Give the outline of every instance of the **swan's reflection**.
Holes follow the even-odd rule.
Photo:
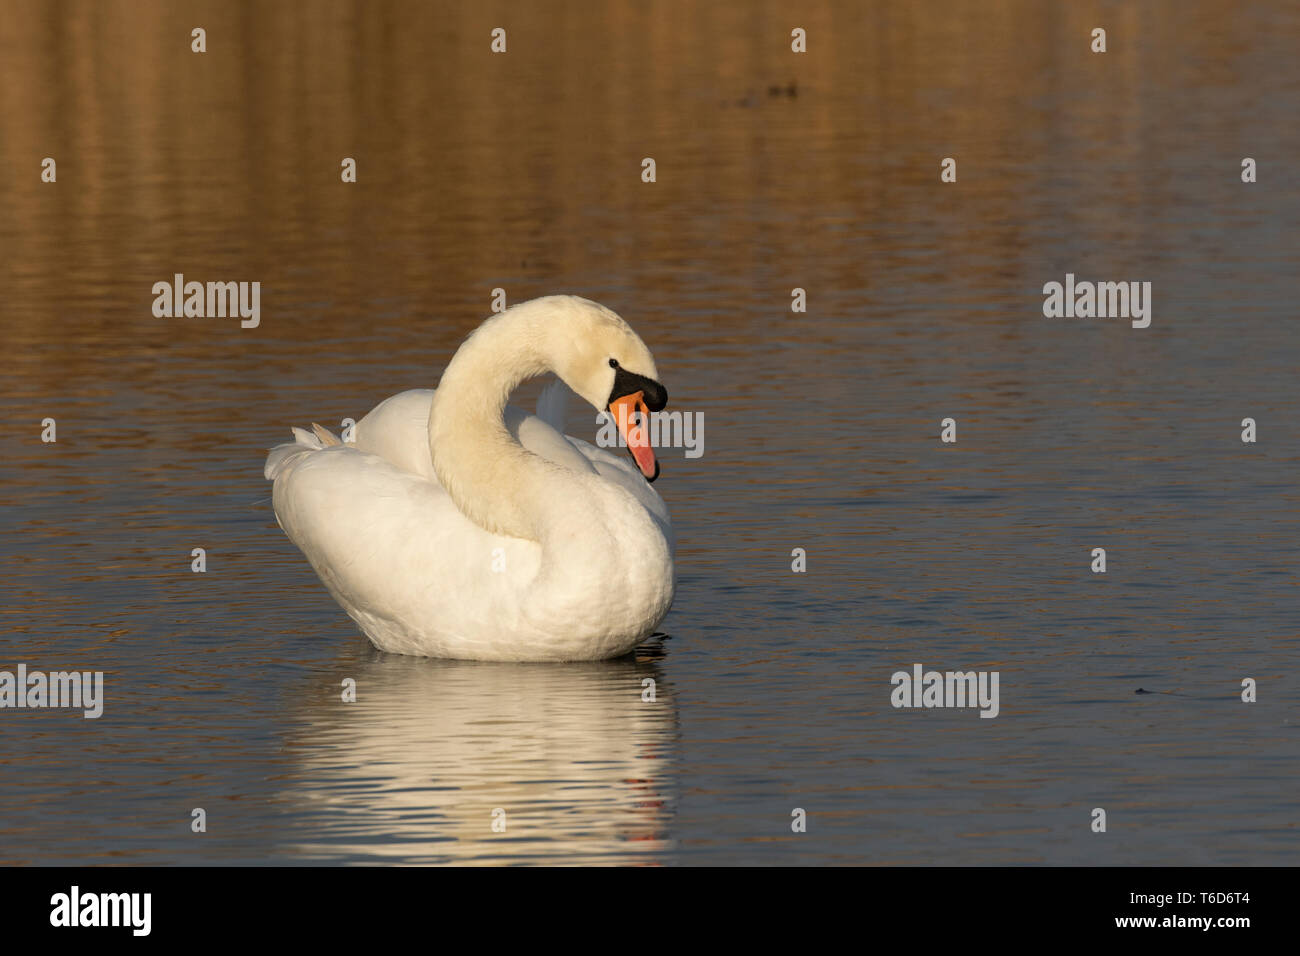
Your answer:
[[[653,640],[634,656],[614,661],[565,664],[518,664],[447,661],[387,655],[369,649],[339,664],[339,679],[356,679],[356,702],[341,702],[341,688],[304,687],[304,699],[312,702],[288,743],[300,767],[285,798],[298,808],[292,852],[308,860],[424,862],[658,862],[667,848],[677,710],[661,666],[662,646]],[[494,810],[504,811],[505,832],[493,832]],[[655,702],[644,701],[646,679],[654,680]]]

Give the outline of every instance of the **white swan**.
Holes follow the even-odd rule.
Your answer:
[[[354,426],[352,442],[343,444],[318,425],[314,434],[295,428],[296,442],[271,449],[265,467],[279,524],[304,554],[332,595],[381,651],[461,659],[526,661],[600,659],[624,655],[652,633],[671,606],[674,590],[672,530],[665,504],[650,486],[659,469],[645,431],[634,416],[663,408],[667,398],[650,351],[620,316],[597,304],[574,296],[549,296],[520,304],[485,321],[458,349],[436,389],[406,391],[384,401]],[[613,413],[635,462],[562,434],[564,384],[595,407]],[[544,390],[533,417],[505,404],[521,381],[549,372],[562,380]]]

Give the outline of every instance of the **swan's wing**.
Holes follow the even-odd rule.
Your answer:
[[[580,472],[595,473],[595,468],[570,443],[565,435],[536,415],[530,415],[515,407],[509,405],[505,411],[505,425],[525,449],[563,467]]]
[[[664,501],[626,455],[616,454],[571,436],[565,436],[568,443],[579,452],[595,471],[605,479],[623,487],[636,497],[660,526],[671,546],[674,540],[669,513]]]
[[[401,470],[436,482],[428,442],[428,416],[434,393],[433,389],[417,389],[403,392],[384,400],[354,426],[351,443],[357,450],[378,456]],[[509,405],[505,412],[505,426],[526,449],[557,464],[576,470],[590,473],[594,470],[585,457],[576,453],[560,431],[538,416],[533,416]],[[562,418],[564,395],[552,391],[551,415],[557,412]]]
[[[434,393],[433,389],[414,389],[399,393],[381,402],[354,426],[351,443],[358,450],[380,457],[402,470],[436,482],[428,446],[428,422],[430,406]]]
[[[598,474],[628,489],[670,534],[670,521],[665,503],[627,458],[561,433],[569,388],[558,379],[544,389],[538,401],[538,415],[531,415],[511,405],[505,411],[505,426],[528,451],[573,470]],[[383,401],[354,425],[349,445],[359,451],[380,457],[400,470],[438,484],[432,465],[428,441],[428,417],[434,389],[406,390]],[[296,443],[277,446],[267,458],[266,473],[268,479],[305,450],[320,450],[323,446],[317,435],[295,428]]]
[[[597,473],[629,490],[670,531],[670,521],[665,503],[627,458],[563,434],[565,408],[571,390],[558,379],[547,386],[538,398],[537,415],[531,415],[511,405],[504,414],[507,428],[526,449],[557,464],[582,472]],[[357,450],[380,457],[401,470],[438,484],[428,444],[428,417],[434,389],[412,389],[387,398],[355,424],[349,444]],[[278,446],[269,454],[265,470],[268,478],[304,449],[319,450],[324,446],[317,436],[295,427],[296,443]]]

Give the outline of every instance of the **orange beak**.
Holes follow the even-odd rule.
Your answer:
[[[658,467],[648,433],[649,411],[643,399],[643,392],[639,391],[613,400],[609,407],[616,420],[617,426],[639,469],[647,480],[652,481],[657,477]],[[634,422],[635,414],[638,410],[642,415],[639,423]]]

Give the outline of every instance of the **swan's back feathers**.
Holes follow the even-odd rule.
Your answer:
[[[570,388],[558,379],[543,390],[537,402],[537,415],[530,415],[512,406],[506,407],[505,426],[527,450],[554,463],[583,473],[596,473],[628,490],[641,502],[671,538],[671,523],[666,504],[626,457],[565,434],[562,430]],[[378,457],[405,472],[439,483],[432,466],[428,440],[428,415],[434,392],[430,389],[407,390],[384,400],[354,426],[351,440],[346,446]],[[274,447],[269,453],[264,470],[265,478],[273,481],[292,462],[305,455],[343,443],[327,429],[314,423],[312,432],[293,427],[295,442]]]
[[[505,426],[526,449],[554,463],[580,472],[595,473],[627,489],[642,503],[671,538],[671,523],[666,504],[626,457],[565,434],[562,430],[570,388],[558,379],[547,386],[539,397],[535,416],[509,405],[506,410]],[[399,469],[438,484],[428,445],[428,415],[434,392],[430,389],[406,390],[383,401],[355,425],[348,447],[380,457]],[[295,442],[271,448],[264,470],[265,477],[272,481],[292,462],[309,453],[342,444],[329,430],[313,423],[313,432],[294,427]]]
[[[360,451],[376,455],[402,470],[437,483],[429,447],[428,422],[434,389],[417,389],[402,392],[383,401],[354,426],[351,445]],[[505,426],[528,451],[562,466],[586,473],[594,473],[593,468],[582,455],[576,454],[560,430],[542,416],[533,416],[513,406],[506,406]],[[558,415],[562,423],[567,387],[559,383],[564,392],[543,392],[538,405],[544,404],[548,415]]]

